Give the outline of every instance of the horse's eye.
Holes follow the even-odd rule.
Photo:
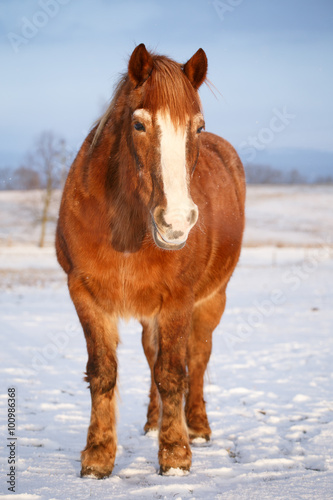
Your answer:
[[[144,132],[145,130],[145,129],[144,125],[140,122],[135,122],[134,126],[135,130]]]
[[[202,126],[198,128],[197,131],[198,134],[201,133],[204,128],[204,126]]]

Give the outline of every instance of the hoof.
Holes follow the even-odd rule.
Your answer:
[[[85,477],[97,479],[104,479],[110,476],[112,472],[112,468],[111,470],[107,469],[103,469],[91,466],[81,467],[80,477],[82,478]]]
[[[158,429],[151,428],[146,431],[145,430],[145,434],[147,437],[156,438],[158,437]]]
[[[158,432],[158,425],[150,424],[147,422],[144,427],[144,433],[147,434],[151,432]]]
[[[202,437],[195,437],[191,439],[190,438],[190,442],[191,446],[196,447],[207,447],[211,446],[212,442],[211,444],[210,436],[206,436]]]
[[[159,454],[160,475],[175,475],[174,470],[188,472],[191,466],[192,453],[189,444],[179,445],[165,445],[160,446]],[[170,469],[174,473],[172,474],[170,473]]]
[[[197,441],[198,443],[201,442],[201,443],[208,442],[210,441],[211,431],[209,427],[210,426],[197,426],[197,428],[189,427],[188,430],[190,442],[192,444],[196,444],[193,442]]]
[[[99,479],[103,479],[111,475],[113,469],[115,458],[115,450],[113,450],[114,446],[108,449],[105,445],[101,445],[97,446],[91,446],[85,449],[81,454],[81,477],[87,477]]]
[[[144,432],[145,434],[149,434],[151,432],[153,433],[158,432],[158,427],[159,427],[157,422],[155,423],[147,422],[144,427]]]
[[[159,475],[168,476],[185,476],[189,475],[190,471],[190,469],[178,468],[171,467],[167,468],[161,466],[159,470]]]

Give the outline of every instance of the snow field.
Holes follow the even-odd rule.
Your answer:
[[[35,499],[137,498],[142,499],[328,499],[333,497],[333,448],[332,353],[333,297],[332,280],[333,262],[331,248],[324,244],[316,249],[295,248],[244,248],[239,266],[230,282],[226,312],[214,336],[213,351],[206,379],[205,398],[213,434],[210,446],[192,446],[193,464],[189,476],[158,476],[157,435],[143,435],[148,398],[150,375],[142,349],[140,326],[134,321],[120,324],[121,342],[119,349],[119,388],[118,451],[113,476],[101,481],[80,477],[80,451],[84,448],[90,413],[90,396],[83,378],[87,356],[84,338],[68,294],[64,275],[57,268],[53,251],[20,249],[0,249],[2,279],[0,291],[1,339],[1,414],[6,416],[8,387],[15,387],[17,392],[18,475],[15,494],[8,492],[4,479],[8,471],[6,446],[7,422],[1,418],[1,473],[0,491],[4,498]],[[30,264],[24,270],[24,260]]]

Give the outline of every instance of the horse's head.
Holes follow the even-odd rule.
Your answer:
[[[156,245],[165,249],[181,249],[185,244],[190,231],[198,220],[198,208],[193,201],[190,194],[191,180],[199,155],[200,133],[205,125],[201,110],[200,101],[197,90],[205,79],[207,70],[207,59],[203,50],[199,49],[189,61],[183,66],[165,57],[151,55],[142,44],[136,47],[130,58],[128,69],[129,79],[133,88],[129,95],[129,100],[131,127],[131,145],[136,161],[140,181],[146,196],[152,223],[152,231]]]

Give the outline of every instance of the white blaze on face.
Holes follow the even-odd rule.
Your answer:
[[[163,186],[167,204],[164,216],[165,222],[172,225],[173,231],[180,231],[184,233],[186,237],[193,224],[190,217],[191,211],[195,210],[197,213],[197,208],[190,197],[188,187],[189,181],[186,166],[186,127],[175,127],[168,113],[158,112],[156,118],[158,124],[161,132],[160,144],[161,158],[161,163]]]

